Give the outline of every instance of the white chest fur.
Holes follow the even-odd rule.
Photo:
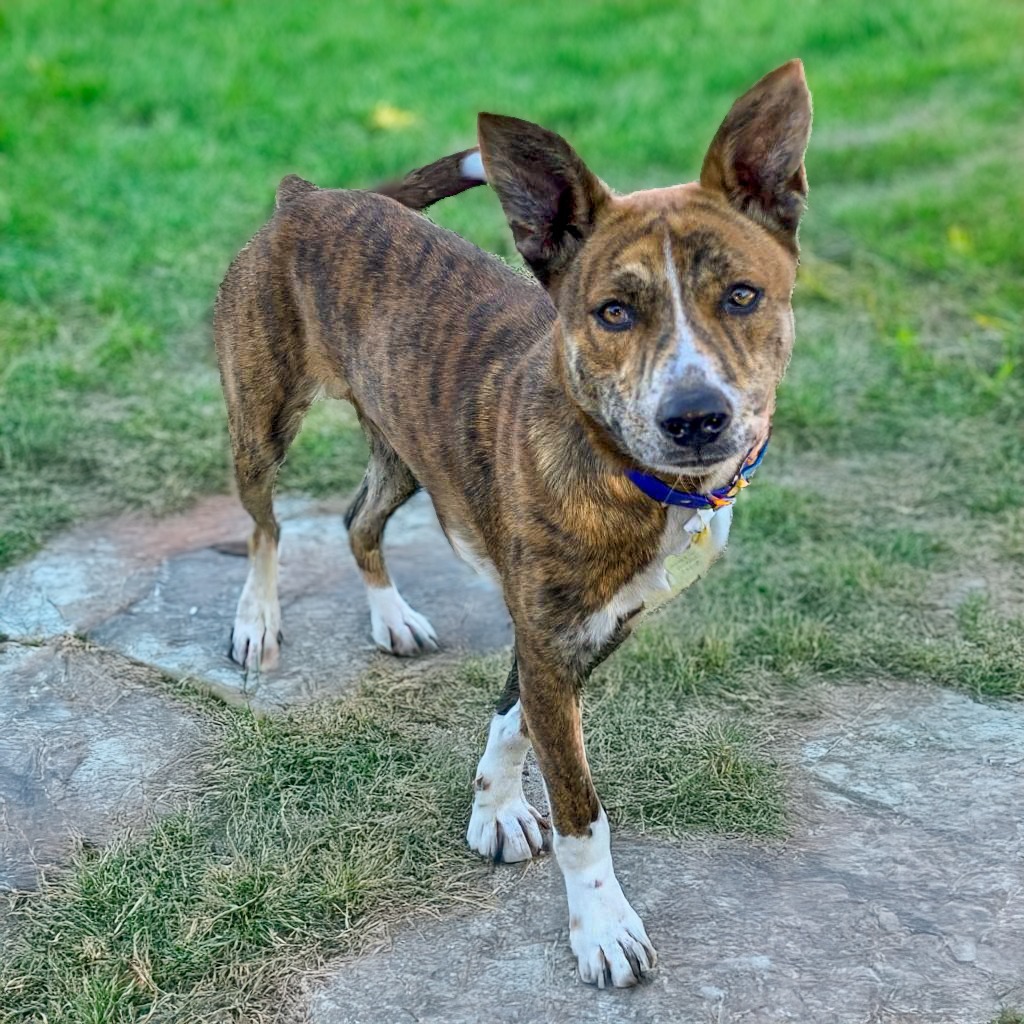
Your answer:
[[[659,551],[650,564],[620,589],[606,606],[591,615],[584,624],[584,639],[597,650],[610,638],[622,617],[643,605],[658,606],[675,596],[697,579],[726,546],[732,517],[732,506],[727,506],[718,510],[697,512],[681,508],[670,508]]]

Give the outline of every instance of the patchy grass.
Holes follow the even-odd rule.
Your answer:
[[[461,903],[485,903],[496,881],[463,844],[473,775],[493,697],[499,658],[471,663],[453,678],[407,682],[378,678],[341,705],[263,720],[240,710],[206,708],[222,727],[223,739],[207,788],[189,808],[155,822],[144,837],[126,836],[103,849],[81,850],[70,871],[46,882],[40,894],[18,897],[13,914],[21,925],[0,958],[0,1020],[119,1024],[142,1020],[224,1021],[228,1012],[248,1020],[273,1019],[273,1004],[288,977],[379,937],[381,927],[415,911],[451,909]],[[678,720],[629,714],[641,700],[652,713],[670,710],[656,688],[632,690],[624,702],[611,683],[599,687],[588,727],[612,818],[643,830],[675,835],[684,827],[758,834],[777,834],[782,822],[781,780],[748,726],[684,713]]]
[[[464,812],[468,770],[464,759],[439,740],[380,718],[359,701],[301,718],[263,720],[238,712],[222,714],[225,743],[209,789],[192,807],[155,823],[144,839],[128,836],[100,851],[82,851],[69,873],[47,883],[38,896],[26,897],[17,913],[27,925],[6,950],[0,970],[0,1019],[126,1024],[140,1019],[222,1021],[225,1012],[257,1014],[270,989],[299,965],[311,969],[317,957],[357,947],[373,924],[407,914],[409,908],[450,907],[459,899],[483,900],[487,891],[478,870],[463,851],[455,821]]]
[[[850,508],[839,494],[811,499],[782,485],[760,480],[744,494],[727,557],[701,585],[684,594],[650,622],[639,644],[626,647],[618,657],[631,673],[655,658],[661,686],[746,704],[755,696],[770,704],[824,678],[858,681],[882,676],[955,686],[983,698],[1024,696],[1024,596],[1011,575],[1003,584],[979,591],[962,591],[963,564],[982,575],[975,535],[924,526],[909,516],[892,515],[896,522],[873,522],[870,509]]]
[[[613,822],[639,833],[671,837],[697,831],[764,836],[781,836],[785,826],[783,773],[770,756],[759,721],[735,716],[711,692],[702,688],[698,698],[677,671],[680,667],[679,652],[658,633],[640,644],[630,643],[593,679],[585,694],[584,708],[588,755],[599,792]],[[495,683],[507,668],[507,657],[467,660],[456,680],[446,679],[438,713],[448,731],[452,722],[484,722],[492,712]],[[480,756],[480,730],[472,728],[468,751]]]

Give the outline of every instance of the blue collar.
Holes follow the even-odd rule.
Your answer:
[[[733,504],[739,491],[746,486],[763,459],[768,446],[767,436],[759,448],[751,449],[738,472],[729,485],[714,490],[707,494],[679,491],[655,477],[636,470],[626,470],[627,477],[646,495],[661,504],[677,506],[697,510],[718,509]]]

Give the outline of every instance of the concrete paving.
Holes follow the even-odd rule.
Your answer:
[[[87,525],[59,537],[35,557],[0,576],[0,887],[31,888],[39,872],[66,863],[77,837],[98,843],[175,800],[195,782],[194,760],[207,745],[199,716],[171,699],[155,681],[167,673],[267,712],[345,693],[369,670],[411,671],[508,645],[512,628],[498,590],[457,559],[440,530],[428,498],[420,494],[394,516],[385,538],[389,563],[408,600],[431,618],[444,646],[442,652],[409,663],[378,652],[372,643],[363,586],[347,546],[340,503],[283,498],[278,504],[283,526],[281,593],[286,639],[280,671],[249,681],[225,655],[234,611],[247,571],[246,558],[224,552],[244,550],[251,523],[234,498],[206,499],[186,514],[158,521],[134,515]]]
[[[334,976],[311,992],[307,1020],[313,1024],[392,1024],[401,1020],[453,1024],[586,1021],[618,1022],[800,1022],[804,1024],[985,1024],[1005,1005],[1024,1005],[1024,708],[986,706],[949,692],[900,688],[853,693],[800,743],[793,778],[798,818],[787,841],[774,845],[718,839],[668,843],[622,838],[614,845],[619,875],[659,949],[660,963],[651,980],[634,990],[599,992],[579,983],[568,944],[563,889],[556,865],[548,859],[517,872],[518,882],[492,911],[410,926],[395,936],[390,950],[339,966]]]
[[[441,654],[404,662],[377,651],[370,636],[369,616],[361,580],[347,545],[340,504],[287,498],[278,502],[282,531],[280,588],[285,639],[279,670],[248,681],[226,654],[236,604],[247,573],[247,560],[240,556],[252,524],[234,499],[212,498],[187,514],[156,522],[139,517],[126,517],[73,531],[22,566],[0,576],[0,634],[18,638],[45,638],[69,632],[85,633],[93,642],[168,673],[198,681],[227,699],[244,701],[262,711],[343,695],[370,667],[409,672],[472,652],[485,653],[511,643],[511,625],[498,588],[455,557],[436,520],[428,497],[421,493],[395,514],[385,534],[385,551],[392,574],[407,600],[431,619],[442,644]]]
[[[46,638],[70,632],[84,633],[143,598],[156,584],[162,567],[167,560],[214,543],[226,537],[244,537],[248,518],[235,499],[221,496],[205,500],[183,515],[157,520],[141,515],[127,515],[80,526],[58,537],[34,557],[0,575],[0,635],[19,639]]]
[[[89,632],[95,641],[175,675],[197,678],[228,699],[241,699],[262,710],[274,710],[315,700],[342,696],[372,667],[408,672],[471,652],[491,652],[512,642],[511,624],[498,588],[459,560],[444,537],[428,497],[420,493],[395,514],[385,533],[385,553],[391,575],[410,604],[430,619],[441,641],[442,653],[407,661],[379,652],[372,641],[363,584],[348,547],[340,507],[297,500],[278,503],[282,526],[280,587],[284,640],[279,668],[249,681],[225,655],[237,601],[247,573],[247,559],[223,553],[226,546],[243,547],[250,524],[239,530],[231,515],[219,540],[185,550],[165,560],[147,593]]]
[[[147,685],[147,670],[67,639],[38,647],[6,643],[0,649],[0,888],[33,888],[39,872],[64,865],[79,840],[101,845],[120,829],[145,823],[154,814],[179,802],[198,782],[207,737],[197,714]]]

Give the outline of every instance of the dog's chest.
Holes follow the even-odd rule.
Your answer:
[[[622,618],[643,606],[646,612],[662,606],[701,577],[726,546],[732,517],[731,505],[714,511],[701,512],[680,508],[670,508],[658,552],[649,565],[638,573],[617,592],[609,603],[585,620],[583,627],[583,640],[595,649],[600,649],[613,634]]]

